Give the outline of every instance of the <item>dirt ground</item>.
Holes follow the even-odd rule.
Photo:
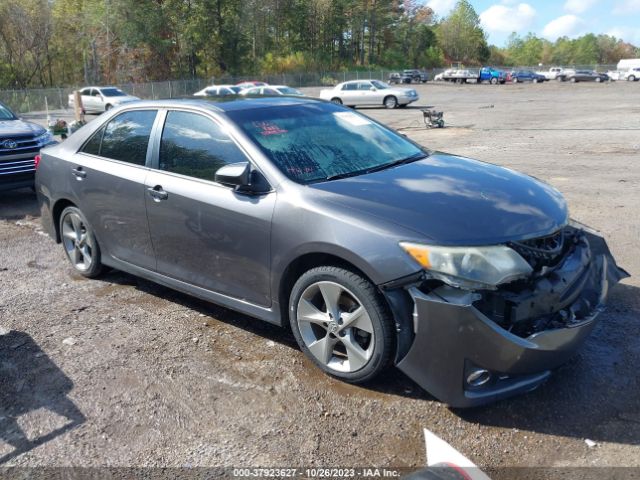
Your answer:
[[[640,83],[617,82],[612,84],[464,85],[419,85],[420,102],[404,110],[364,109],[360,110],[431,148],[472,157],[517,169],[551,183],[567,197],[573,217],[604,232],[618,263],[633,275],[612,291],[608,309],[582,351],[536,392],[473,410],[449,410],[394,369],[368,386],[351,386],[324,376],[303,357],[289,332],[113,270],[98,280],[87,280],[73,273],[60,247],[41,232],[35,198],[29,190],[0,193],[0,465],[19,466],[371,466],[420,467],[426,463],[422,428],[430,429],[482,466],[492,469],[517,466],[569,467],[640,466],[640,254]],[[444,111],[447,129],[423,129],[421,110],[427,105]],[[597,443],[589,448],[585,438]]]

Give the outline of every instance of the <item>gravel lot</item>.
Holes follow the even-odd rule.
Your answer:
[[[361,109],[431,148],[478,158],[526,172],[554,185],[566,195],[574,218],[603,231],[618,262],[633,275],[611,292],[610,305],[582,352],[536,392],[486,407],[465,411],[448,409],[395,370],[368,386],[350,386],[323,375],[302,356],[289,332],[116,271],[92,282],[73,273],[60,246],[41,233],[34,195],[28,190],[0,193],[0,328],[13,330],[0,336],[0,417],[0,465],[31,466],[373,466],[418,467],[425,464],[422,428],[429,428],[480,465],[492,469],[508,466],[577,467],[596,466],[640,466],[640,280],[640,83],[617,82],[612,84],[464,85],[423,85],[416,87],[421,97],[419,106],[395,110]],[[444,111],[448,129],[424,130],[420,109],[428,105]],[[496,478],[508,478],[504,472],[494,471]],[[597,443],[589,448],[585,438]]]

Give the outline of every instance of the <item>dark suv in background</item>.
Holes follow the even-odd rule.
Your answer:
[[[0,103],[0,191],[28,187],[33,187],[35,171],[35,157],[43,147],[57,143],[49,132],[43,127],[33,123],[24,121],[19,118],[4,104]]]
[[[410,69],[408,70],[403,70],[401,77],[401,83],[426,83],[428,80],[428,76],[426,72],[415,69]]]

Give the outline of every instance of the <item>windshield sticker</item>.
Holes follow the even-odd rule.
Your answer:
[[[253,122],[253,126],[258,129],[258,133],[264,136],[274,135],[288,133],[288,130],[283,129],[275,124],[270,122],[265,121],[263,122]]]
[[[373,123],[366,118],[351,112],[336,112],[333,114],[337,119],[345,121],[350,124],[354,126],[361,126],[370,125]]]

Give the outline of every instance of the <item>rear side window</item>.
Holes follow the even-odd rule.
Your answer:
[[[190,112],[170,111],[167,116],[161,139],[159,165],[159,169],[205,180],[215,181],[215,172],[221,167],[228,164],[247,161],[246,157],[229,136],[212,120],[202,115]]]
[[[357,83],[351,83],[343,85],[342,90],[357,90]]]
[[[81,151],[85,153],[96,155],[137,165],[144,166],[146,162],[147,149],[152,128],[156,115],[156,110],[142,110],[122,113],[110,121],[107,125],[96,132],[93,136],[83,147]]]

